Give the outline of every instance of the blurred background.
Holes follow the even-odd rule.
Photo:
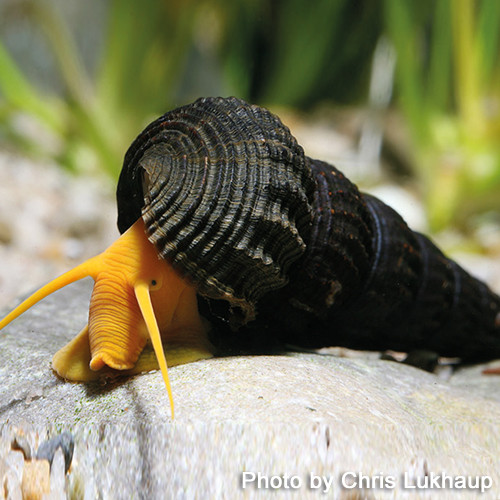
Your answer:
[[[206,95],[234,95],[270,108],[289,126],[308,155],[334,163],[363,189],[372,192],[397,209],[413,228],[430,234],[450,254],[500,291],[500,1],[491,0],[197,0],[0,0],[0,290],[0,307],[85,258],[100,251],[116,238],[114,189],[126,148],[147,123],[166,111]]]

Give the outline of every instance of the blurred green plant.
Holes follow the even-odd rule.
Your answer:
[[[396,103],[405,113],[414,143],[415,173],[426,196],[431,229],[439,230],[451,223],[460,225],[472,214],[500,207],[500,3],[496,0],[376,0],[318,0],[313,7],[300,0],[109,0],[99,64],[93,73],[84,65],[71,29],[53,0],[15,0],[9,6],[15,15],[24,15],[43,32],[65,90],[48,94],[22,72],[19,65],[0,40],[0,132],[23,150],[55,158],[61,164],[75,171],[98,169],[117,177],[126,147],[148,121],[173,106],[202,95],[234,95],[266,105],[281,105],[308,108],[326,99],[344,103],[366,98],[373,48],[384,27],[397,51]],[[33,134],[28,127],[17,125],[22,116],[36,122],[41,134]]]
[[[46,0],[24,0],[12,6],[42,29],[54,57],[65,88],[64,95],[48,94],[30,83],[4,46],[0,42],[0,125],[9,139],[26,150],[46,155],[52,155],[62,164],[73,170],[82,171],[89,165],[97,166],[116,176],[120,168],[125,149],[147,120],[169,105],[172,91],[182,71],[191,38],[191,19],[197,7],[194,1],[172,1],[168,3],[156,0],[146,0],[140,3],[140,13],[136,0],[115,0],[111,1],[105,42],[96,76],[91,78],[83,64],[69,28],[54,3]],[[29,116],[43,132],[40,141],[15,124],[20,113]]]
[[[422,184],[422,190],[426,195],[429,221],[432,230],[441,230],[451,223],[463,226],[466,219],[473,214],[500,209],[500,3],[496,0],[464,0],[412,1],[385,0],[386,29],[397,51],[397,103],[406,115],[415,147],[415,174]]]
[[[308,108],[323,100],[346,102],[366,98],[367,84],[374,47],[382,29],[382,14],[381,3],[377,0],[316,0],[313,4],[300,0],[242,0],[230,2],[222,0],[216,3],[222,30],[219,51],[223,65],[225,78],[232,90],[255,101],[270,105],[282,105]]]
[[[202,95],[234,95],[267,105],[310,106],[323,99],[346,100],[365,93],[372,49],[381,29],[379,1],[319,0],[314,7],[300,0],[127,0],[110,0],[104,40],[97,69],[92,76],[83,63],[72,31],[53,0],[15,0],[9,6],[15,15],[25,16],[43,32],[63,83],[64,93],[47,95],[36,83],[32,85],[0,40],[0,129],[7,138],[25,150],[54,157],[61,164],[77,172],[91,168],[104,169],[116,177],[125,151],[133,138],[149,120],[176,105]],[[42,131],[39,139],[16,124],[20,116],[28,116]]]

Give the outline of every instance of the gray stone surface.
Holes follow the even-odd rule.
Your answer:
[[[160,373],[154,372],[105,384],[72,384],[58,379],[50,369],[51,356],[78,332],[85,322],[92,281],[88,280],[70,286],[48,298],[0,332],[0,473],[13,484],[19,473],[19,452],[9,451],[12,437],[23,433],[35,448],[42,439],[69,429],[75,438],[74,460],[65,482],[66,494],[72,498],[386,498],[478,498],[477,490],[403,490],[403,473],[418,476],[443,473],[450,475],[490,476],[493,484],[480,498],[500,499],[500,377],[481,375],[481,365],[457,371],[448,381],[404,364],[364,357],[355,359],[301,352],[280,356],[248,356],[206,360],[169,369],[176,407],[175,421],[171,420],[168,400]],[[242,471],[260,472],[266,476],[296,475],[302,483],[298,490],[241,488]],[[395,476],[394,488],[368,489],[358,495],[339,486],[343,472],[359,472],[372,478]],[[308,487],[311,474],[334,479],[328,495]]]

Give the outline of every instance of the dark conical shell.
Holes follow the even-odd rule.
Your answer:
[[[311,202],[314,194],[315,184],[302,149],[281,121],[268,111],[235,98],[205,98],[165,114],[147,127],[133,143],[126,154],[117,189],[119,231],[124,233],[142,214],[149,238],[156,246],[162,257],[168,260],[197,286],[200,294],[213,298],[223,298],[242,309],[245,321],[252,317],[254,304],[267,292],[286,285],[288,267],[303,254],[312,218]]]

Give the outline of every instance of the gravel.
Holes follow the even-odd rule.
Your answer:
[[[86,259],[104,250],[118,235],[113,183],[107,178],[94,178],[71,175],[53,163],[30,160],[7,152],[0,152],[0,290],[0,309],[11,307],[17,298],[29,292]]]

